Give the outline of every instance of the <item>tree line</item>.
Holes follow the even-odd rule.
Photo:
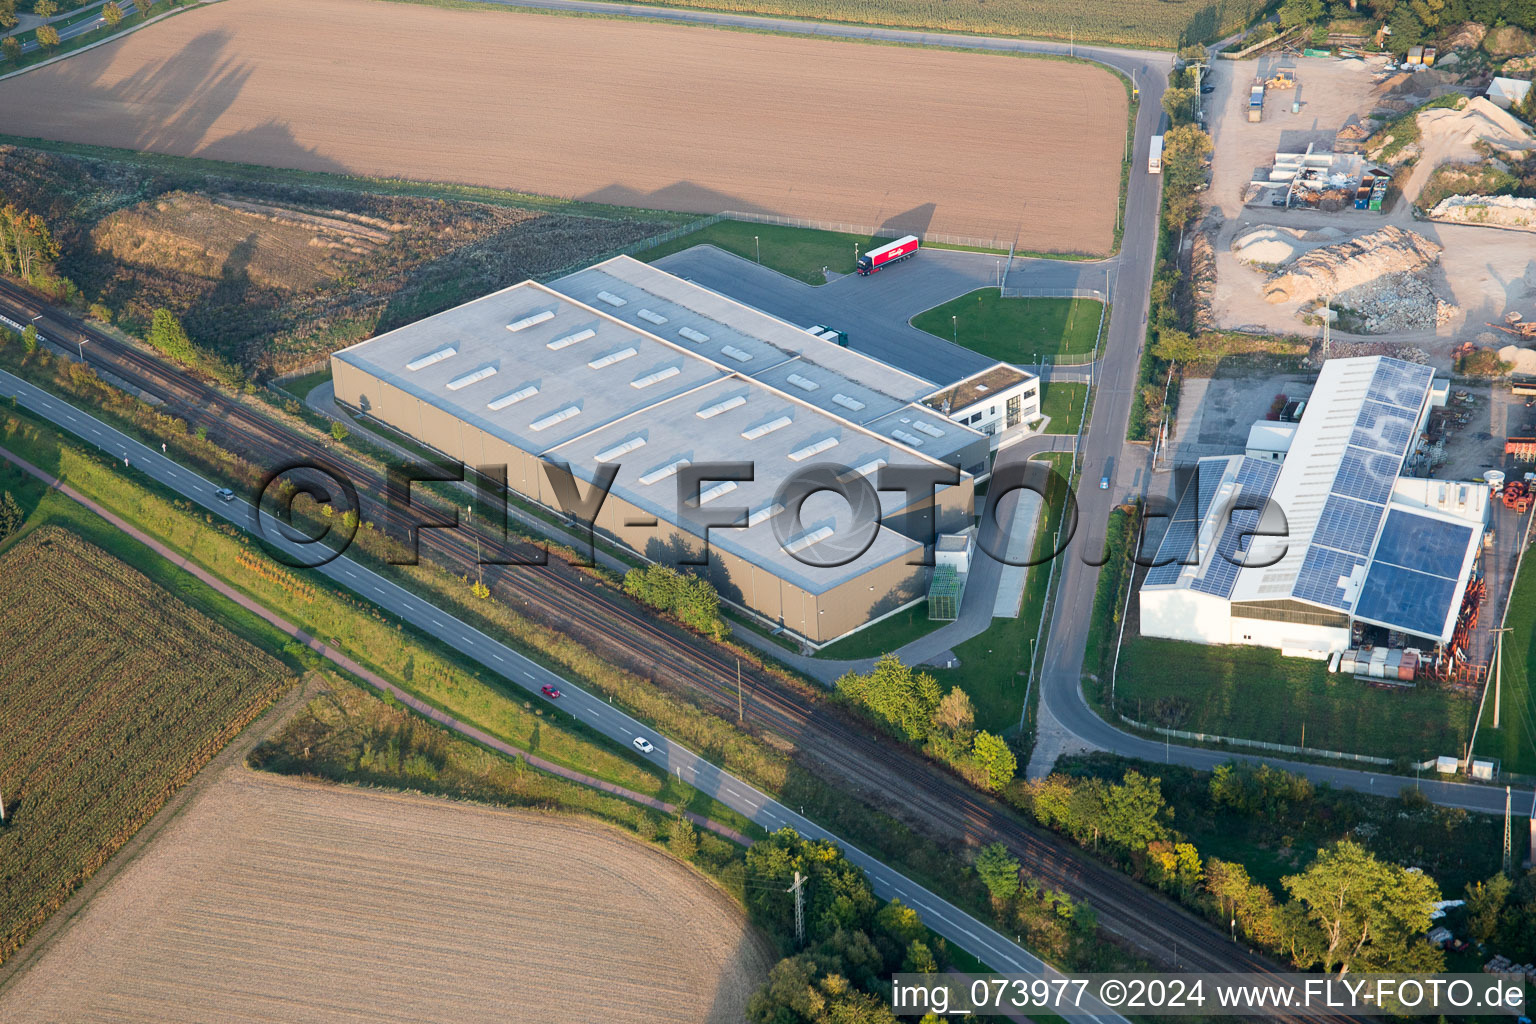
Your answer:
[[[891,653],[879,659],[868,674],[850,671],[835,681],[836,692],[843,701],[863,711],[892,733],[940,762],[951,766],[978,787],[999,792],[1009,786],[1017,770],[1017,758],[1003,737],[975,728],[975,711],[969,696],[957,686],[945,693],[931,674],[915,671]]]
[[[670,615],[689,628],[716,641],[723,641],[731,631],[721,615],[719,594],[710,582],[695,574],[682,572],[668,566],[652,564],[642,569],[631,569],[624,576],[623,589],[626,594],[647,606]]]
[[[1434,902],[1441,898],[1439,884],[1426,872],[1386,861],[1350,837],[1324,845],[1302,869],[1281,879],[1279,892],[1252,878],[1245,865],[1206,855],[1172,826],[1173,812],[1165,803],[1160,779],[1132,769],[1118,781],[1056,774],[1027,784],[1026,801],[1035,820],[1110,861],[1139,880],[1163,890],[1258,947],[1286,958],[1294,967],[1340,974],[1368,972],[1427,973],[1445,969],[1444,954],[1425,940]],[[1232,813],[1279,821],[1314,798],[1313,786],[1304,777],[1265,765],[1233,764],[1217,768],[1207,783],[1211,803]],[[1467,886],[1469,927],[1475,939],[1501,938],[1517,950],[1536,940],[1536,872],[1517,884],[1502,875]]]

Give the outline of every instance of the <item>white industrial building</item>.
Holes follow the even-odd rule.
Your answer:
[[[1289,656],[1322,658],[1350,647],[1355,625],[1374,626],[1432,643],[1449,641],[1479,552],[1488,511],[1486,484],[1400,477],[1404,463],[1421,439],[1431,407],[1444,401],[1429,368],[1381,356],[1327,361],[1306,409],[1277,462],[1269,456],[1284,439],[1250,439],[1249,454],[1202,459],[1182,495],[1138,595],[1142,635],[1216,644],[1245,644],[1277,648]]]
[[[964,379],[923,399],[923,404],[947,416],[954,421],[990,436],[995,449],[1005,432],[1041,420],[1039,377],[1002,362],[987,369]]]

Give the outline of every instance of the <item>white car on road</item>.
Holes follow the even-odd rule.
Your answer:
[[[641,752],[647,754],[654,752],[654,746],[650,741],[643,737],[636,737],[633,742],[634,747]]]

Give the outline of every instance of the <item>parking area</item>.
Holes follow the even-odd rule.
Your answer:
[[[850,347],[943,386],[993,365],[989,358],[909,326],[910,317],[978,288],[997,287],[1008,261],[1005,256],[929,248],[913,258],[871,276],[835,276],[825,285],[811,286],[712,246],[697,246],[656,260],[657,267],[801,326],[821,324],[848,332]],[[1008,273],[1008,289],[1095,289],[1108,293],[1114,261],[1097,262],[1015,259]]]

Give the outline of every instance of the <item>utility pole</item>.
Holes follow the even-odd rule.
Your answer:
[[[1506,795],[1504,819],[1504,830],[1502,868],[1506,876],[1511,874],[1512,853],[1511,848],[1511,787],[1506,786]]]
[[[1489,632],[1495,635],[1495,651],[1493,657],[1494,666],[1492,683],[1494,690],[1494,701],[1493,728],[1500,728],[1501,704],[1502,641],[1503,634],[1510,631],[1512,627],[1501,626],[1490,628]]]
[[[803,883],[805,879],[800,872],[796,869],[794,885],[785,891],[795,894],[795,922],[797,945],[803,946],[804,940],[803,911]]]

